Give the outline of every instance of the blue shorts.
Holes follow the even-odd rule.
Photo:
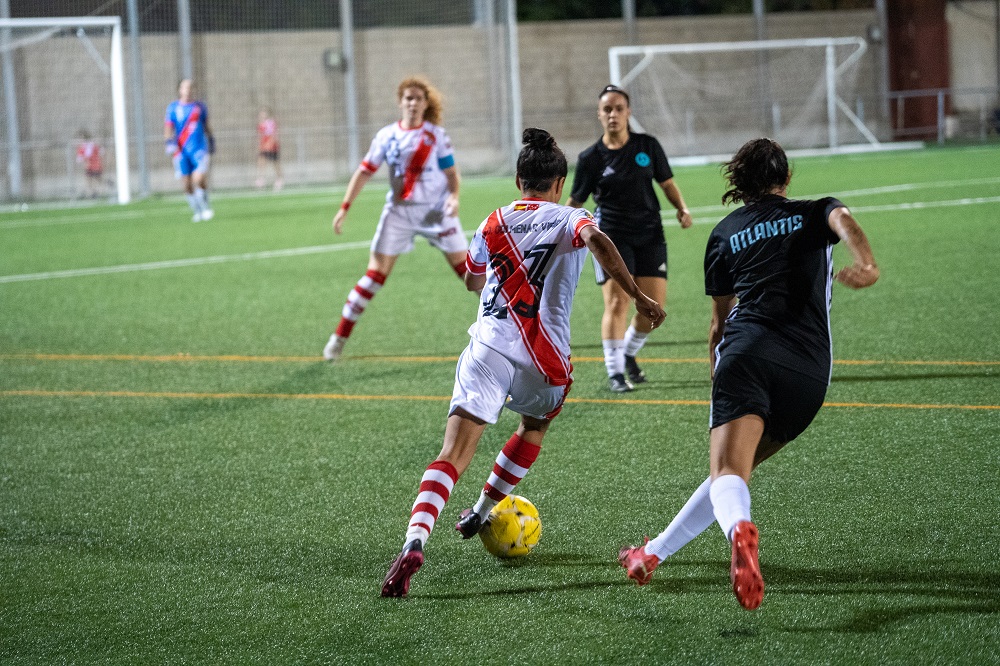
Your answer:
[[[190,175],[193,173],[207,173],[210,163],[210,156],[206,150],[200,150],[191,155],[183,151],[175,155],[173,159],[175,170],[175,174],[177,178]]]

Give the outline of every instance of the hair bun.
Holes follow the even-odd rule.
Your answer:
[[[539,128],[527,128],[523,131],[522,138],[522,142],[527,146],[537,149],[544,149],[551,150],[555,145],[555,139],[546,131]]]

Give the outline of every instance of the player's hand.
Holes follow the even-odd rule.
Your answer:
[[[874,284],[877,280],[880,274],[878,267],[874,264],[860,265],[852,264],[843,268],[835,274],[835,279],[851,289],[858,289],[868,287]]]
[[[640,292],[635,299],[636,311],[650,321],[654,329],[658,327],[665,319],[666,313],[659,303]]]
[[[681,228],[686,229],[692,226],[693,220],[689,210],[687,208],[683,208],[676,211],[677,218],[680,224]]]
[[[339,235],[342,234],[343,224],[347,214],[347,211],[343,209],[340,209],[335,216],[332,223],[334,232]]]
[[[178,149],[178,145],[172,141],[168,140],[165,144],[165,154],[169,157],[173,157],[177,153]]]
[[[443,208],[444,215],[448,217],[453,217],[458,215],[459,206],[458,193],[450,193],[446,199]]]

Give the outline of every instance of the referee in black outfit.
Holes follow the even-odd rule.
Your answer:
[[[604,129],[603,137],[579,155],[568,206],[581,207],[592,194],[597,205],[595,213],[600,229],[611,238],[641,290],[663,306],[666,298],[667,282],[667,252],[658,200],[652,184],[657,182],[677,212],[677,218],[682,228],[691,227],[692,220],[662,147],[654,136],[629,131],[630,101],[627,93],[617,86],[607,85],[599,95],[598,117]],[[609,377],[609,388],[615,392],[632,391],[633,384],[647,381],[635,358],[652,328],[651,322],[637,312],[629,326],[628,321],[631,300],[613,279],[609,281],[595,261],[598,283],[602,285],[605,306],[601,327],[605,361]]]
[[[694,493],[665,531],[643,546],[621,550],[620,559],[629,576],[644,585],[658,564],[717,521],[732,545],[731,583],[741,605],[750,611],[762,603],[764,586],[758,563],[758,532],[751,519],[748,483],[753,469],[803,432],[822,406],[831,376],[832,356],[829,316],[833,280],[855,289],[873,285],[880,273],[864,233],[844,204],[832,197],[815,200],[792,200],[785,197],[791,176],[784,150],[775,142],[764,137],[746,143],[723,168],[730,186],[722,201],[746,204],[724,218],[711,233],[705,256],[706,293],[714,298],[709,344],[713,380],[710,423],[710,476]],[[843,240],[853,263],[833,273],[833,245]]]

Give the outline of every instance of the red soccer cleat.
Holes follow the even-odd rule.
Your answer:
[[[407,596],[411,578],[421,567],[424,562],[424,556],[422,550],[422,543],[418,540],[414,540],[405,546],[401,553],[392,564],[384,579],[381,591],[381,597],[403,598]]]
[[[755,525],[749,521],[740,521],[734,528],[732,534],[732,547],[731,580],[734,593],[743,608],[753,610],[759,607],[762,602],[764,593],[764,583],[760,570],[758,556],[758,531]]]
[[[661,561],[654,555],[645,554],[643,545],[635,547],[623,547],[619,552],[619,562],[626,570],[628,578],[635,580],[639,586],[645,585],[650,581],[653,573]],[[650,540],[646,538],[644,544]]]

